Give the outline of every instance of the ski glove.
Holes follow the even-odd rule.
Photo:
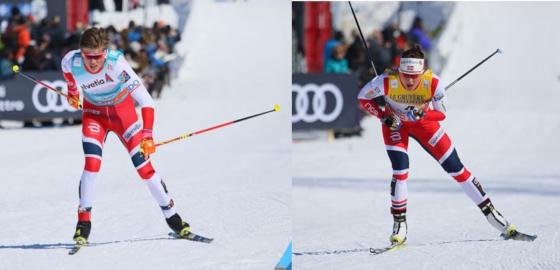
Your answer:
[[[387,127],[393,131],[397,131],[401,128],[402,124],[401,119],[394,115],[388,115],[390,116],[386,116],[381,119],[382,123],[387,126]]]
[[[422,109],[415,107],[413,107],[415,108],[407,112],[407,115],[408,119],[415,121],[422,119],[424,117],[425,113]]]
[[[67,100],[70,105],[76,110],[81,108],[80,97],[79,92],[77,91],[73,92],[69,91],[67,96]]]
[[[151,154],[155,153],[156,149],[156,147],[152,137],[152,131],[150,130],[146,130],[146,129],[142,131],[142,135],[143,137],[141,141],[140,147],[140,151],[143,156],[147,159],[148,159]]]

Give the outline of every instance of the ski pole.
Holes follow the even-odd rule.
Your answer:
[[[157,143],[155,146],[157,147],[170,143],[180,140],[184,139],[203,133],[216,129],[217,129],[243,121],[259,116],[273,112],[278,111],[279,111],[279,106],[277,103],[272,110],[270,110],[252,115],[231,121],[227,122],[214,126],[197,131],[190,133],[184,134],[174,138],[161,142]]]
[[[374,78],[378,76],[373,60],[372,56],[370,54],[366,41],[364,37],[360,26],[357,18],[350,0],[348,3],[350,7],[360,35],[364,48],[366,51],[368,59],[372,68],[373,68],[374,74]],[[374,101],[381,109],[383,112],[385,109],[385,104],[386,106],[385,100],[383,96],[379,96],[381,97],[374,98]]]
[[[445,87],[445,90],[447,90],[464,77],[477,68],[489,59],[495,55],[499,53],[503,53],[502,52],[499,48],[497,50],[487,57],[470,69],[462,75],[457,79]]]
[[[31,76],[25,73],[20,71],[18,65],[13,65],[12,70],[14,73],[18,74],[27,79],[33,82],[41,85],[47,88],[48,89],[53,91],[67,98],[68,98],[67,94],[66,94],[60,90],[53,87],[39,80],[38,80]],[[82,105],[80,103],[79,105],[79,109],[82,109]]]
[[[374,63],[370,54],[369,49],[366,42],[364,37],[360,26],[358,21],[351,3],[351,1],[348,1],[350,7],[354,18],[362,40],[364,48],[365,48],[367,53],[368,59],[376,77],[378,76]]]

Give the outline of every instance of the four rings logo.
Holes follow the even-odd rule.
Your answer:
[[[300,121],[311,123],[319,120],[325,122],[332,122],[339,116],[342,111],[342,108],[344,104],[344,99],[340,90],[337,86],[331,83],[327,83],[320,85],[310,83],[305,85],[292,84],[292,90],[296,95],[294,99],[295,110],[295,114],[292,115],[292,123],[296,123]],[[334,109],[327,113],[327,92],[334,97]],[[309,105],[313,110],[309,113]]]
[[[39,112],[43,113],[54,112],[59,113],[65,111],[74,112],[77,110],[71,107],[63,96],[61,96],[55,92],[47,89],[43,85],[36,84],[32,92],[32,102],[34,106]],[[57,80],[53,82],[43,81],[47,84],[52,86],[58,89],[66,89],[66,83],[60,80]]]
[[[315,130],[336,129],[351,128],[356,127],[359,123],[359,114],[362,113],[359,109],[357,97],[358,93],[358,80],[357,76],[346,74],[297,74],[292,74],[292,90],[291,94],[292,104],[291,108],[292,122],[292,130],[296,131],[301,130]],[[376,90],[372,90],[374,97]]]
[[[292,115],[292,123],[296,123],[300,121],[311,123],[319,120],[325,122],[332,122],[339,116],[342,111],[342,108],[344,104],[344,100],[340,91],[337,86],[331,83],[327,83],[320,85],[310,83],[305,85],[292,84],[292,90],[296,95],[294,99],[295,110],[295,114]],[[327,95],[328,92],[334,99],[334,109],[331,111],[327,111]],[[313,110],[309,111],[310,105]]]
[[[296,94],[293,100],[295,112],[292,116],[292,123],[296,123],[302,121],[309,123],[318,121],[327,122],[331,122],[338,118],[342,111],[343,107],[343,96],[339,88],[335,85],[331,83],[327,83],[320,85],[310,83],[302,86],[297,84],[292,84],[292,92]],[[333,106],[327,106],[327,100],[334,100],[334,108],[335,109],[329,110],[326,108],[332,108]],[[333,98],[328,98],[329,95]]]

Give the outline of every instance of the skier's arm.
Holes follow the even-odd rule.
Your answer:
[[[70,105],[76,109],[78,109],[80,105],[80,97],[79,92],[77,88],[76,82],[71,72],[70,66],[72,57],[74,54],[73,52],[69,52],[63,59],[61,63],[61,67],[63,74],[63,76],[67,84],[68,93],[67,100]]]
[[[143,133],[149,133],[151,137],[153,128],[155,111],[154,106],[154,102],[152,98],[146,89],[142,84],[141,86],[131,93],[134,100],[138,103],[141,108],[141,111],[143,123]]]
[[[433,87],[435,87],[434,93],[432,99],[432,105],[434,110],[431,110],[425,113],[423,120],[428,121],[443,121],[446,117],[445,112],[446,114],[446,109],[445,104],[447,101],[445,88],[444,88],[442,83],[436,78],[432,82]]]
[[[122,87],[127,89],[136,103],[141,107],[141,111],[143,123],[143,129],[147,132],[151,133],[153,128],[154,120],[154,102],[152,98],[143,84],[141,79],[132,69],[125,59],[124,56],[120,56],[117,63],[117,76],[123,83]]]
[[[366,110],[370,114],[380,119],[381,119],[385,116],[382,108],[378,104],[375,100],[384,99],[383,79],[384,75],[382,75],[375,78],[371,81],[364,85],[358,95],[358,100],[362,109]]]
[[[154,108],[154,102],[138,75],[134,72],[123,56],[120,56],[118,60],[117,68],[119,79],[124,82],[122,88],[126,87],[134,100],[141,107],[141,111],[143,123],[141,150],[145,156],[148,156],[156,151],[153,141],[153,130],[155,109]]]
[[[366,84],[361,90],[358,96],[358,100],[362,108],[370,114],[380,119],[382,123],[388,127],[392,130],[398,130],[401,125],[401,121],[398,117],[391,113],[386,113],[384,110],[379,104],[384,104],[385,102],[384,95],[385,97],[384,79],[387,75],[382,74]]]
[[[154,121],[154,116],[155,112],[153,100],[148,92],[144,86],[141,86],[133,92],[131,94],[134,100],[138,103],[141,108],[141,112],[143,121],[143,133],[149,133],[150,137],[152,137],[152,133]]]

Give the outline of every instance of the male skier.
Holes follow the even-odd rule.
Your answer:
[[[165,184],[152,166],[149,157],[156,149],[153,139],[152,130],[154,119],[154,102],[138,76],[131,68],[120,51],[113,50],[108,48],[109,40],[104,30],[97,28],[90,28],[84,32],[80,40],[80,49],[67,52],[62,61],[62,71],[68,87],[68,101],[75,109],[82,105],[82,142],[85,159],[85,167],[80,179],[79,194],[78,221],[73,239],[78,244],[87,244],[91,228],[91,212],[94,195],[94,186],[96,177],[100,169],[104,142],[109,131],[114,132],[125,146],[140,177],[146,184],[156,202],[160,206],[170,228],[180,236],[186,236],[189,232],[189,224],[183,221],[174,208],[174,203],[168,194]],[[141,108],[142,122],[138,119],[134,102],[138,103]],[[79,88],[83,96],[83,104],[80,103],[80,93]]]

